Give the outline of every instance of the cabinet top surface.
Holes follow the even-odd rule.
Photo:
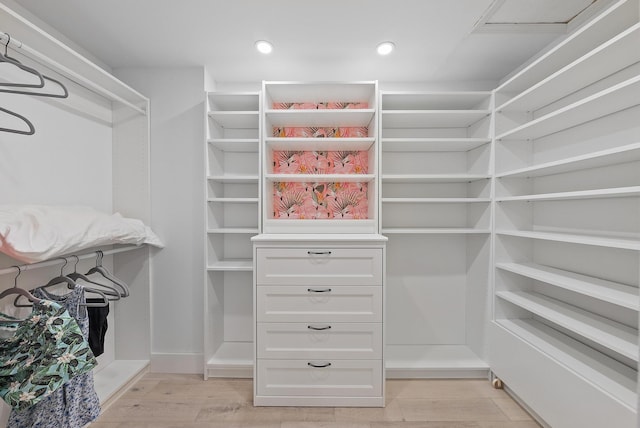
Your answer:
[[[256,243],[279,242],[305,242],[312,241],[335,242],[351,243],[354,242],[368,242],[372,243],[379,242],[386,242],[388,238],[379,234],[368,234],[364,233],[360,234],[295,234],[261,234],[251,238],[252,242]]]

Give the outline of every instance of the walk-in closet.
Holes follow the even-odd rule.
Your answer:
[[[0,0],[0,398],[0,426],[13,428],[216,427],[302,427],[639,428],[640,187],[640,0],[573,0],[329,1],[313,5],[291,0],[274,1],[112,2]]]

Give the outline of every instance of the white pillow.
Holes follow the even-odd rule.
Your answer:
[[[118,213],[106,214],[85,206],[6,205],[0,205],[0,251],[15,259],[25,262],[32,263],[74,253],[87,248],[112,244],[146,244],[163,247],[161,241],[142,221],[123,217]]]

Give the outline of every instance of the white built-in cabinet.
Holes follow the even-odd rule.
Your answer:
[[[492,97],[490,92],[404,92],[382,91],[380,97],[381,135],[381,233],[388,237],[387,280],[386,366],[389,377],[486,377],[488,372],[485,348],[485,328],[489,319],[491,200],[491,140],[490,136]]]
[[[262,168],[263,233],[378,233],[378,168],[379,160],[377,138],[377,82],[323,83],[263,82],[264,104]],[[335,200],[327,202],[334,194]],[[350,201],[351,196],[359,200]],[[357,202],[357,209],[347,208],[355,206]]]
[[[254,277],[255,350],[254,389],[254,406],[349,406],[384,407],[384,283],[385,237],[375,234],[262,234],[253,238],[255,266]]]
[[[619,1],[500,85],[495,91],[495,296],[489,360],[492,371],[551,427],[637,427],[638,324],[640,268],[640,62],[640,27],[637,1]]]
[[[207,185],[205,198],[206,214],[205,249],[206,259],[204,347],[205,376],[251,376],[253,364],[252,337],[253,332],[251,322],[252,249],[250,238],[260,231],[259,191],[260,91],[250,92],[208,92],[206,100],[206,120],[205,165]]]

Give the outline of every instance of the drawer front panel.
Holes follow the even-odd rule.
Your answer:
[[[257,322],[382,322],[382,288],[378,286],[333,286],[329,287],[285,286],[265,286],[256,288],[257,308]]]
[[[350,396],[365,397],[380,396],[382,392],[382,360],[265,360],[257,359],[257,394],[268,396]],[[308,364],[326,367],[313,367]]]
[[[301,249],[297,248],[291,249],[257,248],[257,285],[326,285],[331,284],[354,285],[382,285],[382,249],[375,248],[351,249]]]
[[[295,358],[330,359],[380,359],[382,355],[382,323],[257,323],[257,358],[276,358],[291,359]]]

